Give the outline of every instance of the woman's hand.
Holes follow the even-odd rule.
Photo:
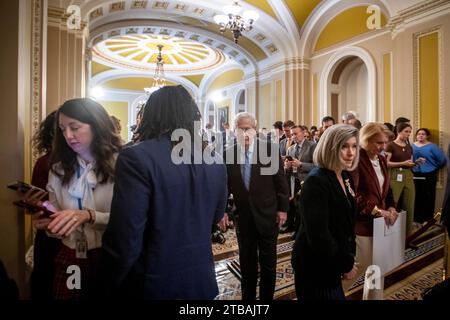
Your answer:
[[[39,230],[47,230],[47,228],[52,219],[49,218],[44,216],[42,211],[32,215],[32,221],[33,227]]]
[[[398,215],[397,211],[392,207],[387,210],[381,210],[381,214],[385,219],[386,224],[389,226],[390,226],[394,225],[397,219]]]
[[[89,212],[84,210],[78,210],[69,209],[65,210],[59,211],[50,216],[52,219],[51,223],[49,223],[47,229],[52,233],[62,237],[64,236],[68,236],[79,226],[84,223],[89,222],[90,218]]]
[[[358,266],[357,268],[357,263],[354,263],[352,270],[350,272],[346,273],[343,274],[343,278],[347,280],[350,280],[354,278],[357,274]]]
[[[412,168],[410,167],[414,167],[416,165],[415,162],[414,162],[411,160],[408,160],[404,161],[402,166]]]

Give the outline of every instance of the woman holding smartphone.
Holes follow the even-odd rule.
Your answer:
[[[113,190],[113,182],[116,157],[121,148],[120,137],[115,133],[115,129],[109,116],[103,107],[93,100],[84,98],[66,101],[59,109],[57,113],[57,127],[50,162],[51,169],[47,186],[49,194],[49,201],[44,202],[44,206],[55,213],[48,218],[43,218],[39,226],[53,236],[62,238],[62,245],[55,259],[55,270],[53,288],[53,298],[58,299],[81,299],[86,298],[93,283],[103,232],[108,222]],[[81,279],[77,282],[76,278],[68,279],[73,275],[67,272],[67,268],[72,265],[78,266]],[[74,288],[68,288],[68,283],[72,283]]]

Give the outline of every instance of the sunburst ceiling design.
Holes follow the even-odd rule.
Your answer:
[[[198,71],[202,71],[219,66],[224,62],[226,58],[219,50],[211,48],[201,43],[181,38],[167,36],[146,34],[133,34],[129,35],[111,38],[96,44],[93,50],[95,57],[102,63],[116,67],[146,71],[155,70],[158,51],[157,45],[163,45],[162,54],[165,72]]]

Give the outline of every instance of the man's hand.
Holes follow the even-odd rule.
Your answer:
[[[287,219],[287,213],[285,212],[278,211],[277,214],[277,221],[279,229],[283,226]]]
[[[226,214],[225,212],[223,218],[218,222],[220,223],[218,223],[221,230],[221,231],[225,232],[226,231],[228,226],[230,226],[230,222],[228,216],[227,212]]]

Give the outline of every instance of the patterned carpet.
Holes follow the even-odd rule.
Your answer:
[[[413,274],[399,283],[392,286],[385,290],[385,300],[422,300],[421,293],[425,290],[432,287],[438,283],[442,282],[443,263],[443,259],[440,259],[435,262],[427,267]]]
[[[223,234],[226,239],[225,244],[213,243],[213,250],[214,260],[217,261],[228,258],[238,255],[238,245],[236,236],[235,229],[229,229]],[[284,234],[280,234],[278,238],[278,243],[281,243],[292,240],[292,233],[286,233]]]
[[[241,299],[241,290],[240,281],[241,277],[240,272],[239,261],[237,257],[224,260],[216,263],[216,269],[217,279],[219,286],[219,293],[218,300],[237,300]],[[275,299],[291,299],[295,297],[294,288],[294,276],[290,260],[291,258],[290,252],[291,252],[294,241],[290,241],[288,242],[282,243],[277,246],[277,269],[275,295]]]
[[[227,242],[223,245],[214,244],[215,256],[231,253],[231,257],[224,259],[216,259],[216,271],[219,288],[219,295],[216,299],[223,300],[237,300],[241,299],[240,278],[241,280],[239,261],[237,254],[237,243],[235,237],[233,230],[227,232]],[[415,300],[420,299],[421,292],[426,289],[441,281],[442,269],[442,258],[434,263],[411,275],[405,279],[387,288],[384,295],[386,300]],[[280,235],[278,247],[277,248],[277,273],[275,295],[275,299],[295,299],[294,276],[290,260],[292,247],[294,241],[290,240],[290,234]],[[406,262],[412,261],[418,258],[422,255],[443,245],[445,239],[443,235],[439,235],[421,243],[416,251],[410,249],[405,252],[405,258]],[[362,285],[362,282],[357,285]]]

